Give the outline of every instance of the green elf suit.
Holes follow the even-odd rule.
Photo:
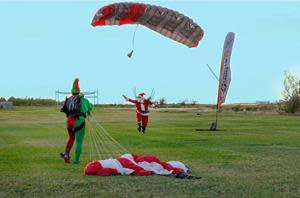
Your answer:
[[[92,108],[93,110],[93,106],[80,92],[79,83],[79,79],[75,79],[72,90],[72,96],[66,99],[65,103],[61,111],[66,113],[67,118],[67,122],[68,138],[66,145],[65,153],[61,154],[64,159],[65,163],[70,163],[70,152],[76,139],[75,150],[75,159],[72,163],[79,163],[80,156],[82,152],[82,146],[85,133],[85,118],[90,115]]]

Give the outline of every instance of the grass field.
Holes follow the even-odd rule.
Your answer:
[[[96,108],[94,116],[106,129],[112,136],[130,151],[139,154],[151,154],[159,156],[162,161],[175,160],[182,161],[188,164],[191,168],[193,175],[202,176],[202,180],[182,180],[171,177],[157,176],[138,177],[124,176],[105,177],[85,176],[82,171],[89,159],[88,137],[84,140],[86,146],[81,159],[81,164],[64,164],[58,154],[64,150],[67,134],[65,128],[64,115],[60,113],[53,107],[17,107],[14,111],[0,111],[0,170],[1,176],[0,197],[113,197],[216,197],[300,197],[300,116],[277,115],[273,113],[221,112],[219,124],[220,131],[214,132],[206,131],[214,117],[214,112],[203,108],[185,109],[161,109],[152,111],[149,129],[145,135],[138,134],[135,125],[135,113],[133,109],[123,108]]]

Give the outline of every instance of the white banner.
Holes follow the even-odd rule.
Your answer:
[[[225,102],[226,97],[229,87],[231,80],[231,74],[230,61],[235,35],[233,32],[229,32],[226,37],[225,40],[223,49],[223,53],[220,68],[219,86],[218,91],[218,98],[217,109],[219,109],[221,105],[221,104]]]

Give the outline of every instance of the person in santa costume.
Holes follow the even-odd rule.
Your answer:
[[[140,132],[141,132],[145,133],[148,122],[149,110],[149,106],[155,104],[155,103],[151,101],[151,97],[147,98],[147,99],[143,96],[147,95],[143,92],[139,94],[135,100],[133,99],[131,99],[124,95],[122,96],[126,99],[125,100],[135,104],[136,106],[136,115],[138,128],[136,129]]]
[[[82,146],[85,133],[85,119],[92,114],[91,113],[93,106],[84,96],[84,95],[80,93],[79,83],[79,79],[77,78],[73,81],[73,86],[71,91],[72,95],[66,99],[61,111],[65,113],[67,122],[68,139],[66,145],[65,152],[60,155],[64,158],[65,163],[70,163],[70,152],[73,146],[75,140],[76,138],[75,153],[75,158],[73,163],[78,164],[80,161],[80,156],[82,152]]]

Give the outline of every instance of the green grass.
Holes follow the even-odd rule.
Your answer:
[[[135,125],[135,113],[133,109],[125,108],[97,108],[94,113],[94,117],[109,131],[111,135],[130,151],[139,154],[151,154],[159,156],[162,161],[177,160],[187,163],[191,168],[193,175],[202,176],[202,180],[182,180],[171,177],[157,176],[134,177],[128,176],[101,177],[91,176],[85,176],[82,171],[89,159],[88,137],[86,137],[84,151],[79,165],[64,164],[58,153],[63,152],[67,135],[65,128],[64,115],[60,113],[53,107],[17,107],[14,111],[0,111],[0,172],[1,176],[0,197],[123,197],[250,197],[299,197],[300,193],[300,117],[256,112],[224,112],[220,113],[219,131],[215,132],[206,131],[214,117],[214,113],[210,110],[203,108],[195,109],[160,109],[152,112],[148,130],[145,135],[138,134]]]

